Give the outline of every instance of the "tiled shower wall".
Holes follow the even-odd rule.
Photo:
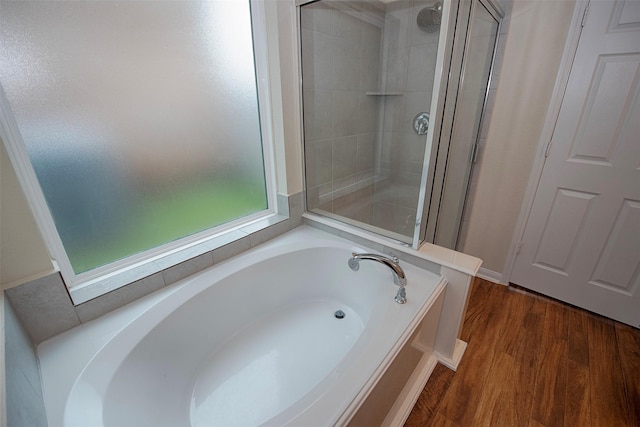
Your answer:
[[[20,323],[9,300],[0,298],[0,304],[4,304],[5,363],[6,393],[6,418],[7,426],[47,427],[46,413],[42,392],[38,362],[35,350],[26,332]]]
[[[374,175],[376,158],[379,109],[378,99],[366,94],[379,89],[379,69],[383,19],[384,12],[372,2],[320,2],[303,6],[301,14],[302,42],[303,95],[308,209],[318,208],[366,222],[372,221],[371,185],[367,185]]]
[[[413,130],[413,119],[418,112],[429,111],[439,32],[424,33],[416,25],[416,16],[422,8],[433,3],[422,1],[400,1],[385,5],[379,2],[321,2],[301,7],[305,142],[308,209],[317,208],[408,236],[413,234],[426,137],[417,135]]]
[[[413,128],[413,120],[416,115],[430,110],[439,36],[439,31],[428,33],[421,30],[417,24],[417,16],[423,8],[434,5],[435,1],[398,1],[387,5],[383,45],[383,92],[390,94],[382,97],[384,120],[382,139],[381,173],[388,178],[375,186],[374,224],[406,236],[413,236],[426,143],[426,135],[418,135]]]

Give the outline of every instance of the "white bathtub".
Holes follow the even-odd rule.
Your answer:
[[[401,261],[408,280],[406,305],[394,303],[396,290],[390,269],[376,262],[364,261],[355,273],[346,265],[351,253],[372,251],[305,225],[248,252],[220,264],[42,344],[39,348],[46,408],[50,427],[148,427],[284,425],[299,426],[343,425],[350,420],[443,291],[446,279]],[[342,320],[333,316],[337,309],[346,313]]]

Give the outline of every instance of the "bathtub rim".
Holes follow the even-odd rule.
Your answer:
[[[309,226],[301,226],[273,240],[211,267],[172,285],[168,286],[105,315],[46,341],[38,346],[38,352],[44,369],[49,371],[43,383],[48,418],[54,427],[56,422],[62,422],[67,397],[75,381],[97,352],[132,322],[155,305],[177,292],[201,274],[206,274],[211,269],[219,268],[224,265],[233,265],[239,262],[238,259],[244,258],[250,253],[254,254],[269,251],[271,247],[286,236],[299,235],[314,238],[314,244],[308,247],[316,247],[319,241],[330,247],[339,244],[367,251],[372,250],[364,245]],[[59,372],[50,379],[51,365],[64,367],[64,373]],[[66,346],[74,347],[74,351],[60,352],[55,351]],[[63,387],[51,385],[56,379],[64,383]],[[429,272],[435,278],[443,279],[433,272]],[[78,346],[85,347],[76,352]],[[393,299],[391,292],[388,298]],[[393,286],[389,289],[393,293]],[[53,405],[59,409],[51,408]]]
[[[417,309],[409,313],[410,305],[403,306],[392,302],[394,287],[389,285],[389,294],[383,288],[374,300],[377,308],[387,315],[390,310],[398,312],[405,317],[400,317],[399,324],[391,327],[385,326],[383,322],[396,319],[378,318],[370,322],[372,327],[365,330],[359,339],[340,362],[333,367],[329,374],[293,403],[278,414],[264,422],[263,426],[273,426],[290,425],[294,426],[319,425],[318,420],[323,419],[322,425],[342,425],[351,418],[370,393],[415,330],[426,313],[443,291],[446,280],[421,268],[404,264],[410,278],[409,286],[410,294],[425,293],[426,298],[420,300]],[[193,286],[178,299],[165,299],[152,307],[139,317],[147,315],[153,310],[159,322],[151,321],[147,328],[136,328],[131,332],[122,336],[115,336],[113,340],[130,340],[137,335],[143,338],[174,311],[163,308],[163,303],[178,310],[201,293],[210,289],[210,285],[203,284],[199,286]],[[274,249],[271,245],[265,246],[264,251],[255,251],[255,257],[262,261],[280,256],[285,256],[295,250],[300,250],[298,242],[286,243],[276,246],[277,254],[273,254]],[[349,251],[357,247],[350,242],[346,245],[337,245],[334,239],[323,241],[324,245],[318,245],[319,240],[315,240],[310,244],[305,243],[305,247],[312,250],[319,247]],[[123,354],[121,349],[108,347],[111,342],[104,344],[108,351],[115,354],[125,360],[141,340],[133,339],[133,348]],[[377,336],[385,328],[395,335],[390,335],[396,339],[391,343],[380,344],[380,340],[385,341],[385,337]],[[373,356],[357,366],[347,356],[361,356],[366,354]],[[221,281],[239,270],[234,263],[230,263],[230,271],[217,279]],[[242,265],[255,265],[250,258],[237,261]],[[207,271],[193,276],[192,281],[197,282],[201,276],[206,277]],[[102,359],[109,356],[101,350],[94,356]],[[89,369],[95,360],[91,360],[84,369]],[[340,390],[340,394],[332,396],[332,391]],[[427,276],[418,278],[418,272]],[[120,368],[115,366],[114,373]],[[186,282],[185,287],[192,283]],[[407,319],[409,324],[405,326]]]

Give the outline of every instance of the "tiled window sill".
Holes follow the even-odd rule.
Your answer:
[[[173,283],[201,270],[259,244],[289,229],[289,217],[278,214],[270,214],[248,225],[219,234],[199,243],[173,251],[156,258],[98,278],[70,289],[69,293],[74,305],[79,305],[127,285],[132,284],[145,278],[153,278],[157,273],[161,273],[163,282],[162,286]]]
[[[278,209],[281,214],[272,214],[248,224],[182,249],[173,251],[146,263],[143,268],[125,270],[103,277],[81,286],[68,290],[59,272],[26,282],[5,291],[18,317],[35,345],[76,326],[94,319],[206,268],[210,267],[286,232],[302,223],[303,192],[288,196],[278,195]]]

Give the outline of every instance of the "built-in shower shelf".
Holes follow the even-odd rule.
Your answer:
[[[401,96],[405,93],[401,92],[366,92],[366,95],[369,96]]]

